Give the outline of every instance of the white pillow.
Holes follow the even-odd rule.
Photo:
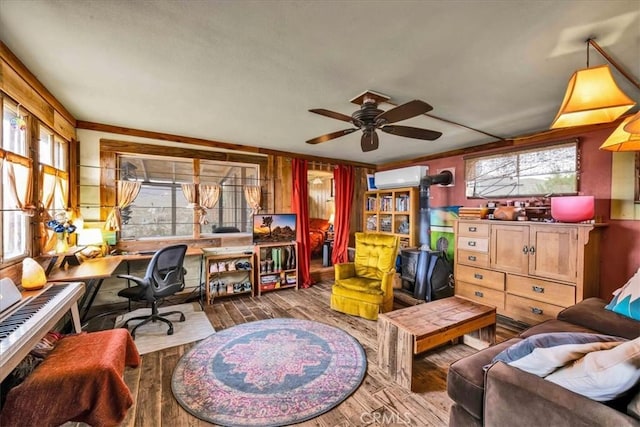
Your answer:
[[[553,332],[533,335],[509,347],[494,357],[493,362],[501,361],[524,371],[543,377],[575,360],[579,359],[592,351],[609,349],[627,341],[623,338],[599,334],[576,332]]]
[[[592,352],[568,366],[560,369],[549,375],[545,379],[572,391],[597,401],[608,401],[620,396],[633,387],[640,378],[640,337],[633,340],[625,342],[612,349]]]

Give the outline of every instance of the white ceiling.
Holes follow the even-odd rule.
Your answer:
[[[433,142],[397,137],[380,132],[380,149],[369,153],[360,152],[360,131],[316,146],[304,143],[307,139],[349,127],[347,123],[308,112],[309,108],[324,108],[349,115],[359,107],[348,101],[368,89],[387,95],[397,104],[418,98],[434,106],[432,114],[506,138],[547,129],[558,109],[571,73],[586,66],[586,39],[591,36],[638,80],[640,73],[640,0],[487,1],[268,1],[30,1],[0,0],[0,38],[78,120],[80,120],[375,164],[406,159],[494,141],[496,139],[423,116],[398,123],[441,131],[445,135]],[[613,71],[619,86],[636,101],[640,94],[624,77]],[[607,63],[594,49],[590,50],[591,65]]]

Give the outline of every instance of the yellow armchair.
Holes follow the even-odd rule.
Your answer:
[[[334,310],[372,320],[377,320],[379,312],[387,312],[393,310],[393,280],[395,273],[395,264],[398,251],[399,241],[397,236],[359,232],[355,234],[356,245],[354,262],[338,264],[335,265],[335,282],[333,286],[330,306]]]

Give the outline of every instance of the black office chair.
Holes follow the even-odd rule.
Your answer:
[[[138,285],[129,287],[118,292],[119,296],[136,301],[147,301],[152,303],[150,315],[133,317],[125,322],[124,327],[128,328],[129,322],[136,320],[143,320],[134,326],[130,333],[135,339],[135,330],[146,323],[160,321],[169,325],[167,335],[173,335],[173,323],[164,317],[175,314],[180,314],[180,321],[185,321],[184,313],[177,311],[158,313],[158,300],[174,294],[185,288],[184,277],[186,270],[182,267],[187,249],[187,245],[175,245],[159,249],[149,263],[144,278],[130,275],[118,275],[118,277],[134,282]]]

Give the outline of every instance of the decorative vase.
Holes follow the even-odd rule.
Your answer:
[[[55,252],[59,254],[65,253],[68,252],[69,248],[68,242],[66,237],[66,233],[56,233],[57,238],[55,248]]]

